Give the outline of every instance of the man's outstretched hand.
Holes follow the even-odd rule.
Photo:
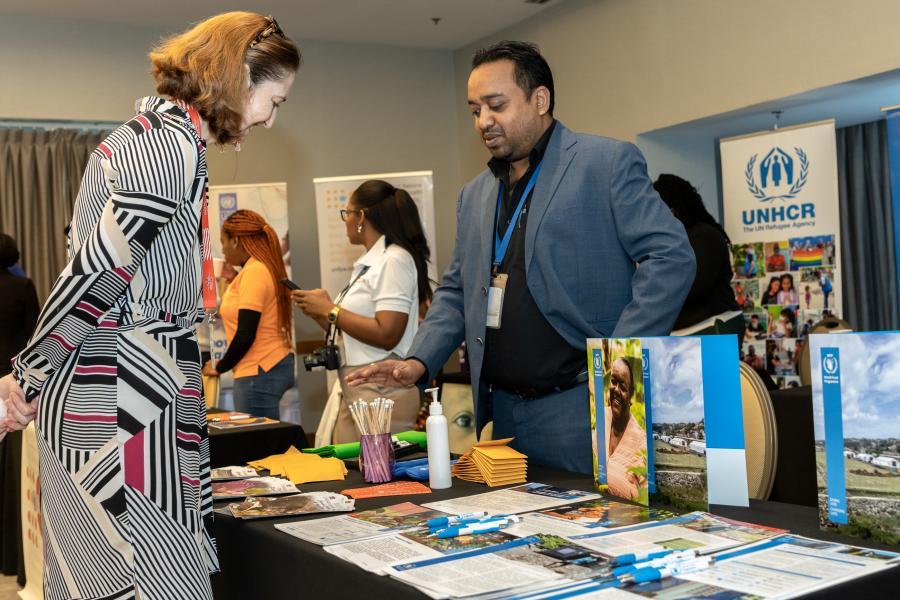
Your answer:
[[[372,383],[388,387],[406,387],[416,384],[425,373],[425,366],[416,359],[401,360],[387,359],[357,370],[347,376],[346,381],[349,387],[353,387],[368,383]]]

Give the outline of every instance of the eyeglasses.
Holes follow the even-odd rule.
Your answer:
[[[271,15],[266,18],[267,27],[264,27],[250,44],[250,48],[252,48],[270,36],[275,34],[285,38],[285,35],[275,19]]]
[[[353,213],[362,213],[363,211],[359,209],[340,209],[340,213],[341,219],[342,221],[346,222],[348,214]]]

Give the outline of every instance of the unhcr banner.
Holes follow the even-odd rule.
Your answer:
[[[741,354],[742,359],[755,368],[766,368],[782,387],[799,385],[797,363],[810,327],[828,313],[841,315],[839,259],[840,243],[836,149],[834,120],[721,140],[720,145],[724,226],[731,240],[734,272],[732,283],[737,300],[744,311],[747,328]]]

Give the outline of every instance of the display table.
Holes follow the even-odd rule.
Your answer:
[[[275,454],[283,453],[292,445],[300,449],[308,446],[304,430],[300,425],[284,422],[273,423],[233,429],[209,429],[211,467],[215,468],[234,465],[245,465],[248,461],[257,460]],[[208,413],[222,412],[211,408]]]
[[[222,572],[212,577],[215,600],[254,598],[280,599],[311,598],[351,598],[358,597],[404,599],[428,598],[415,589],[390,578],[374,575],[327,553],[320,547],[293,537],[274,528],[275,523],[297,521],[300,517],[243,521],[216,513],[215,526]],[[815,508],[771,502],[752,502],[751,508],[715,507],[713,512],[728,517],[765,525],[789,529],[797,534],[829,540],[886,548],[817,530]],[[893,569],[847,583],[816,594],[816,598],[894,597],[900,583],[900,566]],[[435,491],[431,494],[357,500],[357,510],[365,510],[408,501],[418,504],[489,491],[486,486],[453,479],[452,489]],[[574,489],[591,489],[590,477],[530,465],[529,480]],[[351,471],[345,481],[301,485],[301,491],[336,491],[366,485],[357,471]],[[307,519],[331,515],[310,515]]]

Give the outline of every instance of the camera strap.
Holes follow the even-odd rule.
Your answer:
[[[352,287],[362,276],[366,274],[370,267],[369,265],[363,265],[363,267],[360,271],[347,285],[338,295],[334,303],[339,306],[346,295]],[[326,344],[334,344],[338,329],[335,324],[331,323],[326,336]]]

